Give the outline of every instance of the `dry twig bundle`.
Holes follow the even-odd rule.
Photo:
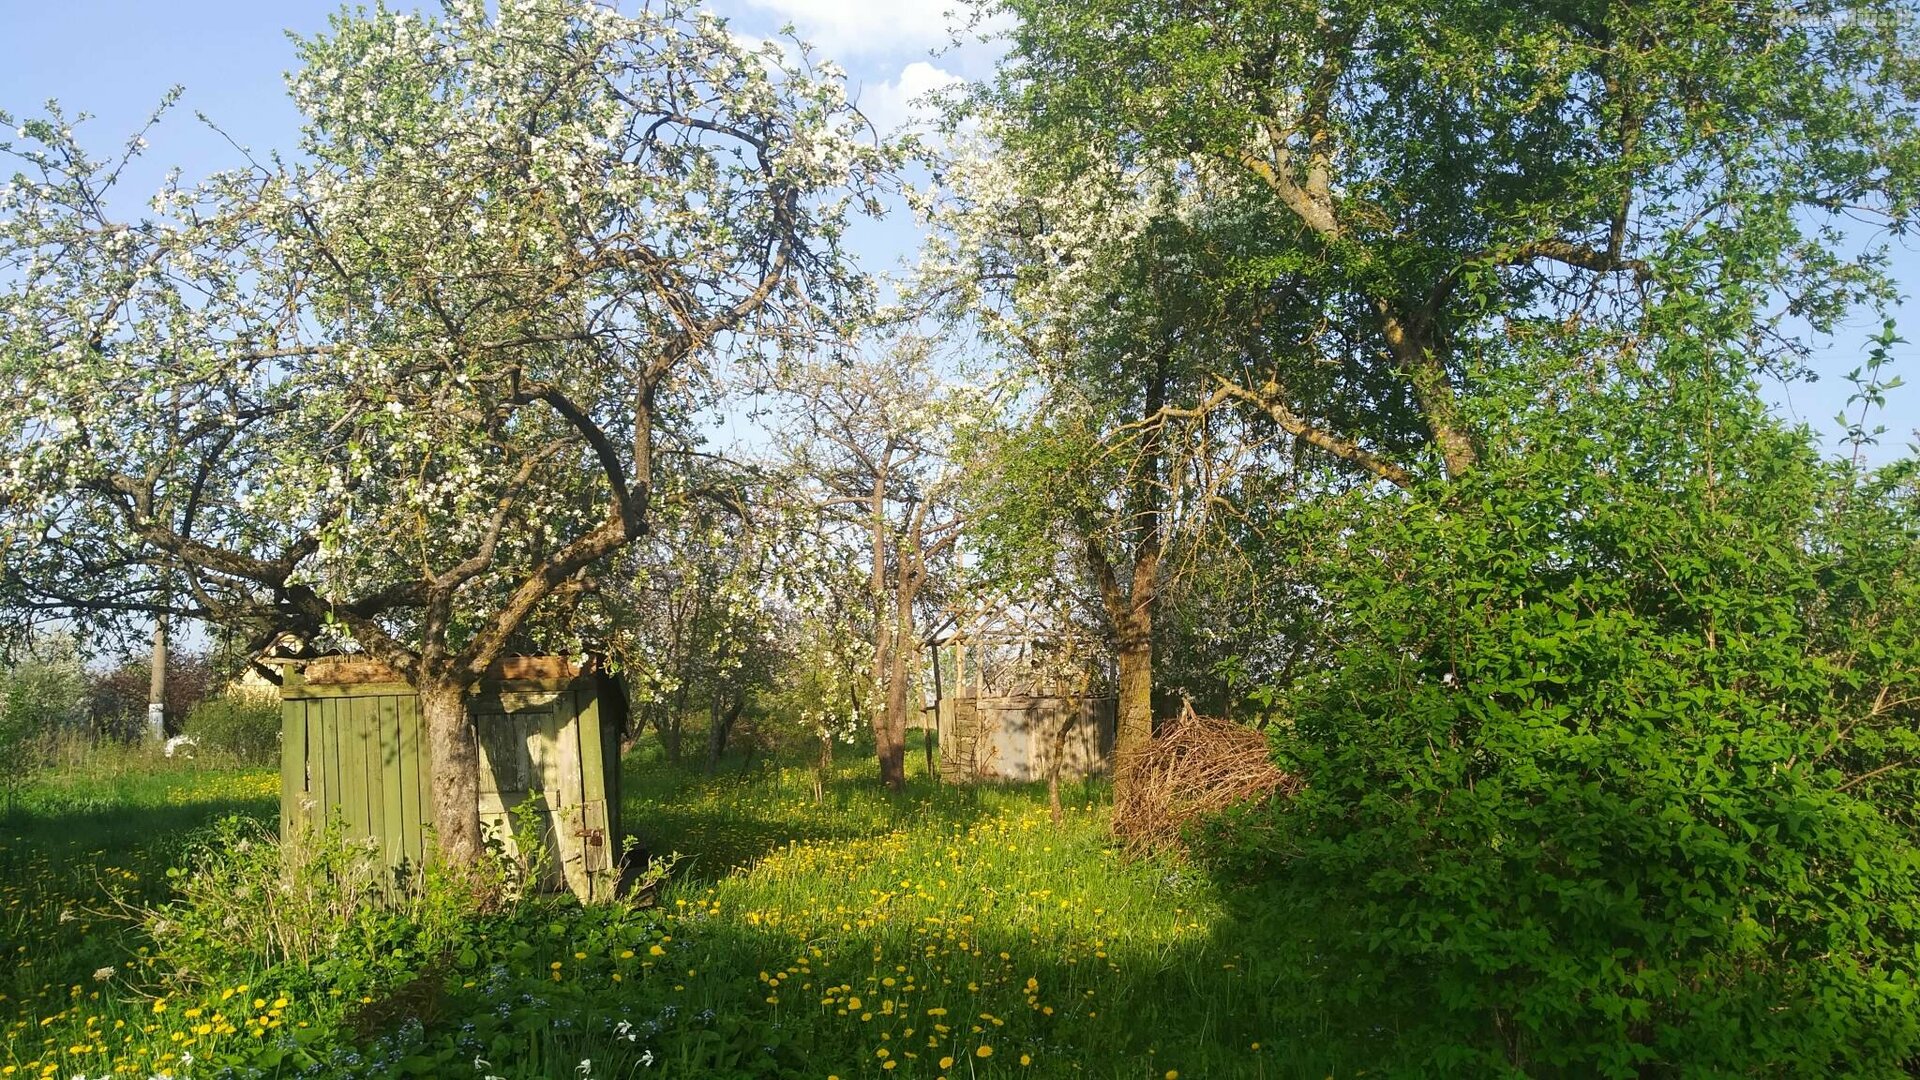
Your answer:
[[[1188,827],[1202,818],[1239,804],[1292,794],[1300,789],[1300,780],[1275,766],[1266,737],[1261,732],[1228,721],[1196,715],[1189,705],[1182,717],[1161,729],[1150,741],[1115,761],[1115,770],[1129,770],[1128,795],[1115,807],[1114,830],[1128,854],[1185,851],[1184,835]]]

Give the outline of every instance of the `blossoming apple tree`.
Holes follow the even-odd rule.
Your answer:
[[[296,154],[258,157],[192,185],[174,175],[145,208],[127,205],[118,183],[146,140],[101,157],[85,149],[65,113],[1,117],[0,148],[17,166],[0,196],[0,594],[14,608],[81,620],[164,614],[341,639],[401,672],[419,691],[432,759],[431,797],[441,855],[458,862],[478,854],[476,751],[463,699],[497,657],[513,647],[560,648],[550,616],[611,555],[648,533],[660,438],[709,400],[715,364],[803,348],[852,312],[865,292],[839,241],[852,216],[879,211],[875,193],[892,160],[845,98],[841,73],[798,47],[746,46],[715,19],[678,0],[647,4],[631,15],[586,0],[454,0],[435,16],[354,10],[302,42],[290,89],[306,120]]]

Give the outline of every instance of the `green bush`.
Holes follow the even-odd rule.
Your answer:
[[[1326,944],[1353,995],[1376,1011],[1394,997],[1441,1018],[1426,1033],[1424,1072],[1603,1076],[1806,1075],[1896,1076],[1920,1049],[1920,852],[1914,832],[1920,738],[1920,506],[1911,462],[1869,476],[1819,459],[1806,435],[1775,423],[1749,394],[1648,383],[1583,396],[1580,408],[1516,408],[1494,431],[1478,473],[1387,499],[1371,492],[1321,508],[1303,533],[1303,566],[1323,599],[1338,662],[1294,694],[1277,752],[1309,782],[1301,797],[1217,848],[1291,898],[1339,910],[1348,935]]]
[[[504,1076],[584,1076],[577,1064],[590,1055],[600,1076],[631,1076],[654,1059],[633,1024],[620,1024],[636,1002],[607,992],[605,975],[624,965],[630,975],[653,965],[635,957],[655,943],[672,943],[670,916],[623,901],[583,907],[569,896],[512,895],[534,869],[495,854],[468,868],[430,863],[416,872],[395,874],[372,842],[348,837],[340,821],[288,841],[258,822],[236,817],[219,821],[191,837],[180,864],[167,872],[172,895],[164,905],[134,909],[165,982],[160,1004],[212,1014],[258,1021],[264,1001],[280,996],[308,1017],[278,1035],[194,1047],[200,1063],[232,1077],[315,1075],[343,1078],[490,1074],[471,1065],[480,1054],[499,1059]],[[630,989],[672,1018],[674,994],[656,980],[637,979]],[[252,1007],[226,998],[249,991],[261,1000]],[[530,811],[514,828],[535,827]]]
[[[16,663],[0,665],[0,758],[8,766],[0,772],[0,811],[10,810],[20,788],[50,761],[52,749],[62,736],[78,730],[85,716],[86,687],[84,670],[72,638],[55,636],[34,640],[32,649]]]
[[[270,764],[279,758],[282,722],[281,708],[273,702],[226,695],[205,699],[190,712],[183,726],[183,734],[193,737],[199,750],[230,754],[244,762],[258,764]]]
[[[501,887],[500,868],[490,860],[475,868],[430,867],[405,875],[390,868],[374,841],[347,837],[337,820],[324,830],[300,835],[290,843],[256,821],[235,817],[218,822],[190,841],[181,864],[167,871],[174,895],[167,904],[141,913],[144,929],[172,973],[186,981],[213,984],[243,980],[271,966],[283,966],[352,990],[404,980],[424,961],[443,953],[464,937],[464,928],[495,903]]]

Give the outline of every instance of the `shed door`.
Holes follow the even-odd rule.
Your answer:
[[[567,864],[581,862],[578,842],[569,842],[568,820],[579,816],[582,799],[580,764],[570,699],[566,692],[509,692],[477,700],[474,714],[481,760],[479,809],[483,830],[517,856],[526,837],[517,835],[513,811],[523,803],[533,799],[540,845],[545,849],[546,871],[538,886],[545,889],[563,888],[573,876]]]

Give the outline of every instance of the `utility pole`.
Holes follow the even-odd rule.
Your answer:
[[[168,660],[167,614],[155,613],[152,637],[152,651],[150,685],[147,720],[151,738],[156,742],[164,742],[166,738],[166,672]]]

